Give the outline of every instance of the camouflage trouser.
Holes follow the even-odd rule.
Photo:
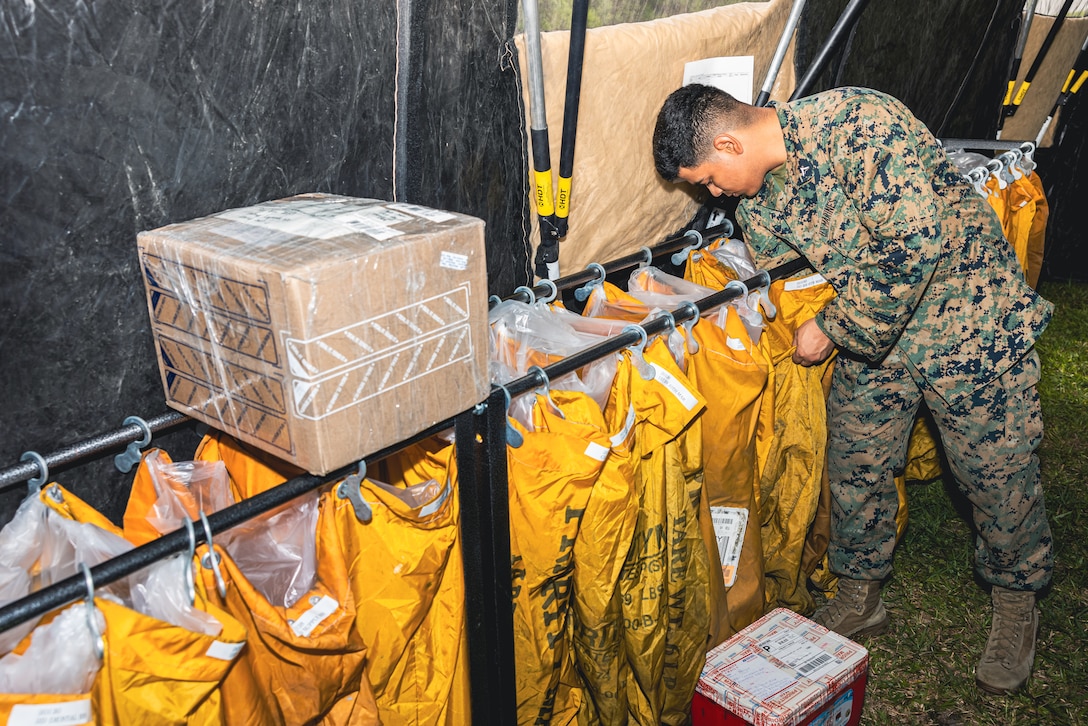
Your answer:
[[[933,414],[955,482],[971,503],[976,531],[976,567],[984,581],[1012,589],[1038,591],[1049,582],[1053,565],[1052,540],[1040,482],[1039,461],[1034,452],[1042,440],[1043,427],[1036,385],[1039,379],[1039,359],[1034,349],[994,382],[978,390],[952,407],[925,385],[894,351],[878,369],[840,356],[836,362],[828,408],[829,449],[828,461],[832,508],[832,530],[828,564],[833,573],[855,579],[884,579],[891,573],[898,503],[893,473],[903,470],[913,420],[923,398]]]

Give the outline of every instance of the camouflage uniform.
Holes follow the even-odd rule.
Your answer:
[[[911,425],[922,399],[934,414],[954,477],[973,506],[978,534],[976,564],[985,581],[1012,589],[1037,591],[1048,583],[1052,567],[1052,546],[1034,450],[1041,441],[1042,425],[1036,389],[1039,367],[1033,344],[1049,320],[1053,308],[1027,285],[992,208],[964,180],[925,126],[895,99],[868,89],[840,88],[776,107],[785,138],[787,162],[767,177],[758,195],[739,204],[737,218],[754,252],[768,267],[800,253],[831,283],[838,295],[817,315],[817,324],[840,349],[829,399],[829,470],[833,503],[833,532],[829,555],[832,572],[855,579],[882,579],[890,574],[897,504],[893,472],[903,468]]]

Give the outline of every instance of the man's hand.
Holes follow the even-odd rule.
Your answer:
[[[819,327],[814,319],[810,319],[799,326],[794,335],[794,341],[795,351],[792,356],[793,362],[806,367],[818,364],[827,359],[835,349],[835,344]]]

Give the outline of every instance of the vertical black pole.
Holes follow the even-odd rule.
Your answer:
[[[505,430],[505,396],[500,389],[494,389],[487,402],[458,416],[456,422],[458,482],[461,510],[461,527],[466,593],[465,609],[473,724],[512,724],[517,723],[510,557],[508,489]]]
[[[858,21],[869,0],[849,0],[848,4],[838,19],[817,55],[802,78],[797,84],[790,101],[807,95],[817,77],[822,73],[836,50],[850,33]]]

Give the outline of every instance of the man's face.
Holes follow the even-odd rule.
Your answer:
[[[753,162],[753,154],[737,153],[733,149],[721,150],[714,149],[705,162],[693,167],[680,167],[678,175],[680,179],[695,185],[705,186],[713,196],[748,197],[754,196],[762,186],[766,171]]]

